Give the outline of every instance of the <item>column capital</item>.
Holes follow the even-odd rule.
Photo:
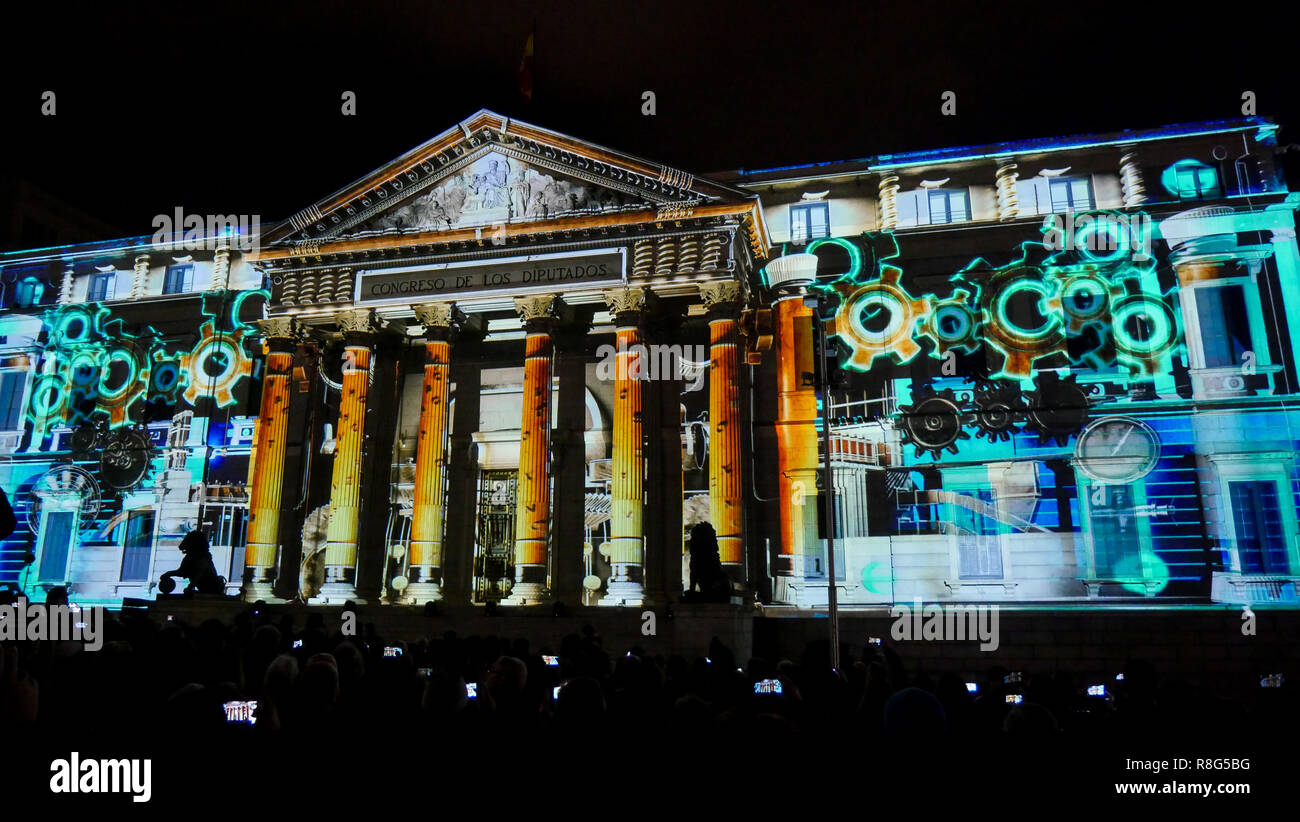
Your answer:
[[[1272,235],[1270,241],[1274,243],[1284,243],[1296,241],[1297,232],[1295,226],[1290,227],[1285,227],[1269,229]]]
[[[419,323],[425,327],[426,333],[432,328],[450,328],[454,317],[455,307],[453,303],[439,302],[415,304],[411,306]]]
[[[698,285],[700,298],[707,311],[711,313],[733,311],[740,307],[741,299],[741,288],[739,283],[735,281],[720,281]]]
[[[259,330],[259,335],[269,341],[273,339],[282,340],[293,340],[297,338],[298,332],[294,318],[287,316],[278,316],[255,321],[253,323]]]
[[[519,317],[526,327],[545,324],[552,320],[556,319],[562,303],[558,296],[551,294],[515,298],[514,305]]]
[[[647,306],[647,296],[646,289],[639,287],[625,287],[603,291],[603,296],[609,310],[619,324],[635,324],[639,322],[640,316]]]
[[[336,323],[344,334],[363,334],[370,333],[376,330],[372,309],[351,309],[338,312],[334,317]]]

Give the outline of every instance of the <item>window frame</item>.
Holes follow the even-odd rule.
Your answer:
[[[790,217],[790,242],[797,244],[804,244],[817,239],[832,237],[830,218],[829,203],[825,201],[806,201],[791,204],[789,209]],[[813,215],[819,212],[824,216],[824,234],[813,234]],[[801,220],[804,233],[801,237],[797,232],[796,226]]]
[[[1218,501],[1217,518],[1222,529],[1219,550],[1227,554],[1225,571],[1256,579],[1281,577],[1292,579],[1300,577],[1300,546],[1297,542],[1300,526],[1297,514],[1293,479],[1294,467],[1294,455],[1289,452],[1245,452],[1228,454],[1207,454],[1207,458],[1214,467],[1218,482]],[[1236,529],[1235,513],[1232,508],[1231,483],[1244,481],[1276,482],[1284,537],[1289,564],[1288,573],[1246,573],[1242,566]]]
[[[87,302],[101,302],[115,299],[115,295],[117,280],[117,271],[112,272],[96,273],[91,277],[87,294]],[[101,284],[107,284],[102,293],[97,296],[96,289]]]
[[[163,287],[162,291],[163,295],[190,293],[193,289],[194,269],[194,263],[178,263],[166,267],[164,274]],[[178,289],[172,289],[173,279],[173,272],[184,271],[180,278],[182,287]]]

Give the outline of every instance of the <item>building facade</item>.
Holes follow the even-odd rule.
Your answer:
[[[641,606],[679,600],[690,581],[685,538],[698,522],[713,524],[723,567],[741,595],[813,608],[827,602],[829,541],[841,604],[925,601],[1295,603],[1300,561],[1297,497],[1300,281],[1294,213],[1300,205],[1275,164],[1276,125],[1257,119],[899,155],[700,177],[484,111],[278,225],[223,215],[164,215],[155,236],[3,254],[0,269],[0,477],[21,525],[0,547],[0,578],[36,599],[63,585],[82,603],[153,597],[186,532],[204,530],[231,596],[318,602]]]

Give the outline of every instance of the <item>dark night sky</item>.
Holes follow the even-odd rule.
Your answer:
[[[3,178],[27,179],[130,234],[149,234],[152,215],[179,207],[194,213],[255,213],[276,221],[352,181],[483,107],[698,173],[854,157],[877,153],[1240,116],[1242,90],[1256,91],[1260,114],[1300,125],[1294,91],[1293,45],[1280,39],[1292,23],[1283,6],[1241,5],[1235,14],[1192,3],[1134,13],[1135,4],[963,4],[917,0],[900,3],[611,2],[352,2],[74,3],[46,2],[8,20],[2,33]],[[518,93],[517,71],[524,43],[535,20],[535,97],[529,104]],[[940,93],[947,88],[958,93],[958,117],[940,116]],[[57,92],[57,117],[40,116],[41,92]],[[343,90],[358,93],[358,116],[340,115]],[[658,116],[639,114],[644,90],[657,93]]]

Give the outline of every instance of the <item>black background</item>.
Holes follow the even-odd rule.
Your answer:
[[[700,174],[1040,136],[1106,131],[1240,116],[1242,91],[1256,92],[1259,114],[1297,123],[1292,17],[1281,4],[1198,5],[1063,3],[972,4],[915,0],[903,3],[611,2],[355,2],[81,3],[48,1],[6,8],[0,38],[3,178],[28,180],[129,235],[149,234],[157,213],[257,213],[267,222],[285,218],[484,108]],[[518,71],[526,39],[535,26],[534,98],[527,102],[519,92]],[[957,92],[957,117],[940,116],[940,94]],[[57,93],[57,116],[41,116],[41,93]],[[341,94],[357,93],[357,116],[341,116]],[[641,115],[643,90],[657,94],[657,115]]]

